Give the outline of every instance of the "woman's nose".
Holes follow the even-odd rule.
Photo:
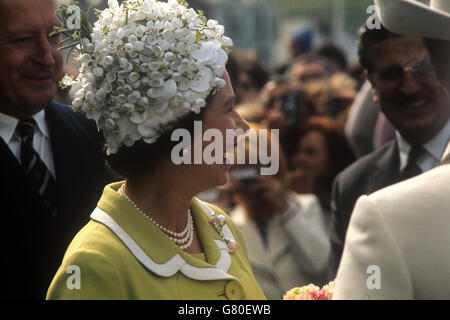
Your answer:
[[[241,115],[239,115],[236,111],[236,123],[237,129],[241,129],[245,132],[247,132],[250,128],[249,124],[248,123],[245,119],[243,119]]]

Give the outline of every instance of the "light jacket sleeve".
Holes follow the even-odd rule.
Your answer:
[[[318,201],[308,201],[303,203],[294,203],[284,217],[280,221],[281,227],[285,230],[286,234],[290,239],[290,244],[298,264],[304,272],[311,273],[319,273],[327,269],[330,250],[330,244],[327,231],[322,214],[323,214]]]
[[[409,272],[394,232],[386,222],[375,201],[367,196],[361,196],[357,202],[350,222],[341,263],[338,270],[334,295],[332,299],[363,299],[367,300],[390,299],[410,299],[414,298]]]
[[[102,299],[114,300],[125,299],[122,295],[124,291],[122,287],[121,279],[119,278],[114,266],[108,258],[100,252],[92,250],[80,249],[65,257],[63,263],[57,272],[48,290],[46,299],[51,300],[104,300]]]

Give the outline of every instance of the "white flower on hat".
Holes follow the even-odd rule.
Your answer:
[[[128,0],[120,3],[116,0],[108,0],[108,7],[98,13],[99,18],[92,29],[90,36],[80,36],[77,59],[81,65],[79,75],[75,80],[66,75],[60,83],[65,86],[71,86],[74,99],[72,105],[73,109],[85,111],[88,118],[95,120],[99,129],[103,131],[107,143],[109,154],[117,152],[122,145],[131,146],[141,138],[147,143],[154,143],[164,130],[169,130],[172,123],[191,112],[199,113],[206,105],[206,98],[214,89],[221,88],[226,84],[222,78],[228,57],[227,51],[232,45],[232,40],[224,35],[224,28],[215,20],[207,20],[202,13],[197,13],[182,0],[170,0],[166,3],[154,0]]]

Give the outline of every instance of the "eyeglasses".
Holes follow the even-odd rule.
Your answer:
[[[410,63],[404,65],[403,68],[405,72],[409,71],[414,74],[418,74],[433,73],[434,77],[436,78],[439,85],[443,91],[446,95],[450,95],[449,91],[443,86],[437,77],[430,59],[420,59],[422,60],[417,60]]]
[[[413,61],[404,65],[403,68],[404,72],[409,71],[413,73],[424,73],[433,71],[433,67],[431,63],[430,59],[422,59],[414,61]]]
[[[422,57],[418,59],[407,63],[402,65],[400,64],[383,67],[377,72],[376,72],[378,80],[391,82],[392,81],[403,81],[404,79],[405,73],[411,73],[415,78],[423,77],[424,75],[436,77],[434,71],[431,61],[428,57]]]

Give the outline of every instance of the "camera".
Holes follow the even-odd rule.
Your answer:
[[[251,167],[253,168],[237,169],[233,170],[233,174],[239,182],[240,187],[244,189],[248,189],[249,188],[257,181],[257,177],[260,175],[256,167]]]
[[[302,91],[297,90],[282,97],[281,111],[284,114],[291,125],[295,125],[297,123],[300,111],[304,107],[306,100]]]

